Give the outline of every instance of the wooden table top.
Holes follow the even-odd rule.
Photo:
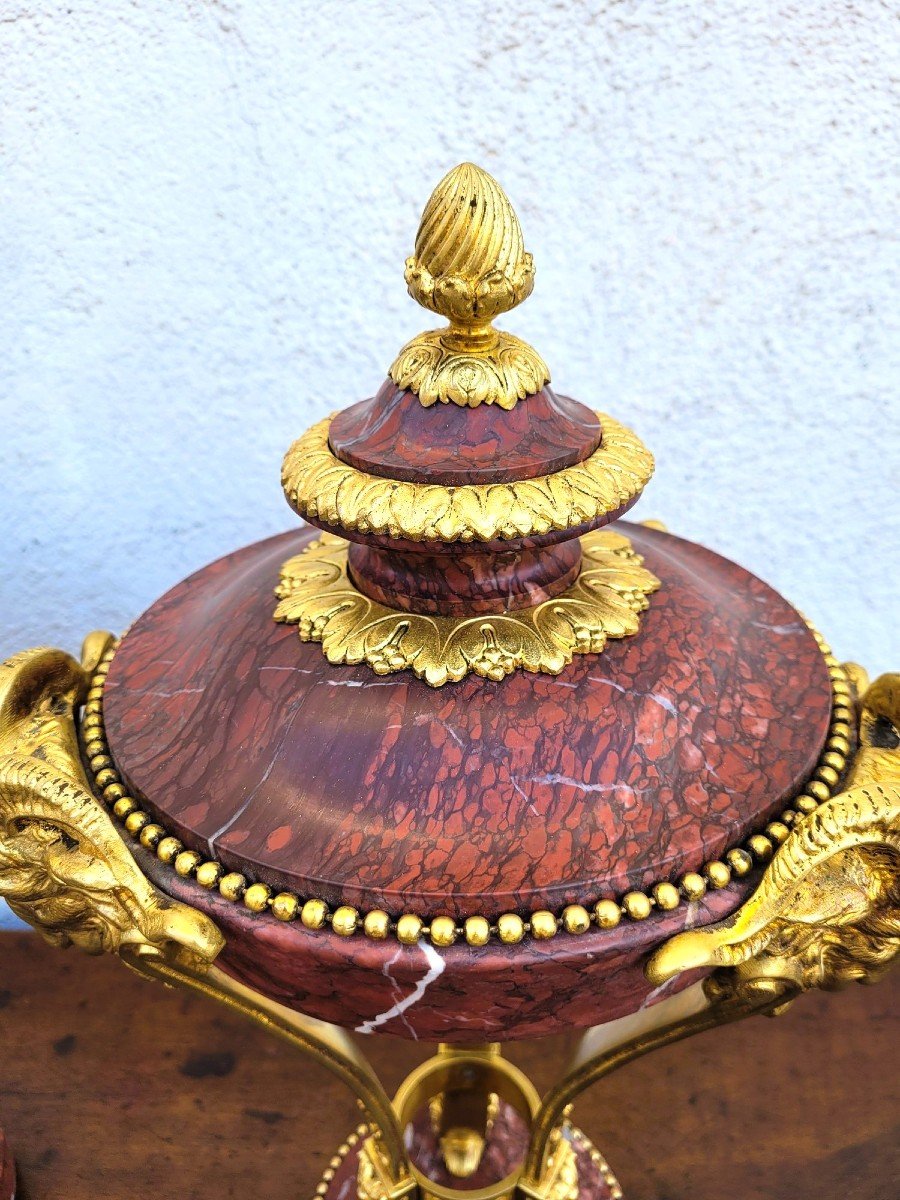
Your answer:
[[[0,933],[0,1119],[19,1162],[21,1200],[227,1200],[257,1196],[309,1200],[333,1150],[357,1122],[353,1100],[329,1075],[250,1025],[204,1001],[139,980],[117,962],[50,950],[35,935]],[[855,987],[838,995],[805,996],[779,1020],[756,1019],[718,1030],[638,1061],[599,1085],[576,1108],[576,1119],[607,1157],[631,1200],[892,1200],[900,1194],[900,971],[874,989]],[[373,1036],[366,1047],[390,1090],[426,1054],[421,1046]],[[510,1054],[542,1087],[550,1083],[573,1039],[559,1037],[512,1048]]]

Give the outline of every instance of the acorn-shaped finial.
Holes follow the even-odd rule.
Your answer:
[[[524,250],[522,230],[508,197],[492,175],[469,162],[453,168],[435,188],[424,209],[415,243],[415,253],[406,260],[405,277],[410,295],[423,306],[448,318],[450,327],[421,333],[404,347],[391,366],[390,376],[399,387],[416,393],[425,408],[439,402],[471,407],[491,403],[507,409],[538,391],[550,380],[546,363],[532,347],[491,324],[494,317],[515,307],[531,293],[534,279],[533,257]]]
[[[493,317],[514,307],[529,295],[533,286],[534,270],[532,256],[525,252],[520,224],[508,197],[492,175],[470,163],[463,163],[451,170],[435,188],[424,209],[416,239],[414,255],[407,260],[405,276],[411,295],[422,305],[444,315],[455,324],[466,326],[486,326]]]

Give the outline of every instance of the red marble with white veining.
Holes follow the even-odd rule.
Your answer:
[[[574,530],[554,530],[533,537],[489,542],[414,543],[384,535],[351,533],[317,518],[312,522],[325,531],[349,539],[350,573],[359,588],[373,599],[390,607],[434,615],[476,615],[508,612],[559,594],[575,579],[581,554],[579,540],[582,535],[610,524],[626,513],[638,500],[637,494],[613,512],[603,513]]]
[[[439,403],[425,409],[414,393],[401,390],[388,378],[374,397],[348,407],[333,418],[328,435],[335,456],[357,469],[394,479],[454,486],[525,479],[549,474],[581,461],[595,451],[601,442],[601,426],[596,414],[576,400],[557,395],[548,387],[516,404],[511,410],[484,404],[471,408]]]
[[[329,429],[329,444],[336,457],[357,469],[391,479],[453,486],[525,480],[557,472],[590,456],[601,444],[602,430],[598,416],[578,402],[544,388],[507,411],[489,404],[471,408],[441,403],[425,408],[414,393],[401,390],[388,378],[376,395],[333,416]],[[360,588],[372,598],[391,607],[435,615],[501,613],[546,599],[566,589],[578,567],[577,531],[563,530],[529,546],[524,538],[495,543],[409,544],[367,533],[354,535],[350,569]],[[597,528],[618,515],[610,512],[590,522]],[[312,517],[312,523],[328,528],[324,522]]]
[[[360,590],[379,603],[406,611],[436,615],[463,616],[510,611],[539,604],[569,588],[578,577],[581,566],[580,540],[576,538],[536,551],[513,549],[488,552],[467,547],[455,549],[453,554],[402,553],[351,543],[349,549],[349,574]]]
[[[472,677],[435,691],[408,672],[378,678],[367,666],[331,667],[318,646],[300,643],[296,628],[273,623],[273,592],[280,564],[315,534],[309,529],[265,541],[212,564],[168,593],[134,624],[113,661],[106,689],[106,721],[112,753],[135,794],[190,846],[270,884],[367,908],[465,915],[588,901],[679,875],[722,853],[780,809],[810,775],[826,735],[830,702],[828,674],[815,642],[795,610],[762,582],[714,553],[667,534],[621,523],[664,586],[652,597],[638,636],[609,643],[603,655],[578,657],[559,677],[517,672],[498,684]]]
[[[495,940],[478,950],[459,943],[440,952],[425,943],[406,947],[393,940],[376,942],[359,935],[344,939],[327,930],[309,931],[298,923],[283,924],[269,914],[257,914],[181,878],[137,845],[133,851],[143,871],[170,895],[208,913],[227,938],[219,963],[235,977],[280,1003],[326,1021],[365,1033],[378,1032],[410,1039],[464,1043],[531,1038],[613,1020],[688,986],[698,977],[691,973],[653,992],[643,973],[651,950],[684,928],[723,919],[738,907],[758,883],[758,872],[696,903],[637,922],[623,922],[618,928],[571,936],[561,931],[552,941],[528,941],[506,947]]]

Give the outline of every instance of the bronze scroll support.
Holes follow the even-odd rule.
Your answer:
[[[415,1188],[400,1128],[390,1100],[369,1064],[343,1031],[292,1011],[253,993],[213,964],[225,941],[213,922],[203,914],[162,894],[143,876],[111,820],[89,788],[82,765],[74,714],[84,699],[89,676],[111,641],[109,634],[93,634],[86,639],[81,663],[62,651],[42,648],[24,652],[0,665],[0,894],[19,917],[35,927],[50,944],[61,947],[75,945],[91,954],[114,953],[139,973],[216,999],[294,1045],[334,1073],[354,1092],[370,1123],[373,1162],[389,1184],[385,1194],[395,1198]]]

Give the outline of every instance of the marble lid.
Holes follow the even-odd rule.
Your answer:
[[[113,660],[105,688],[105,723],[113,755],[128,786],[188,847],[274,887],[359,908],[464,917],[584,904],[681,877],[739,845],[785,807],[813,774],[828,731],[832,696],[826,664],[811,631],[793,608],[764,583],[710,551],[663,532],[629,524],[628,536],[663,583],[635,637],[609,643],[602,656],[582,655],[557,676],[516,671],[498,683],[473,676],[434,690],[408,672],[378,678],[366,665],[333,667],[318,648],[272,620],[271,595],[281,562],[313,537],[309,530],[283,535],[230,555],[182,582],[135,622]]]

